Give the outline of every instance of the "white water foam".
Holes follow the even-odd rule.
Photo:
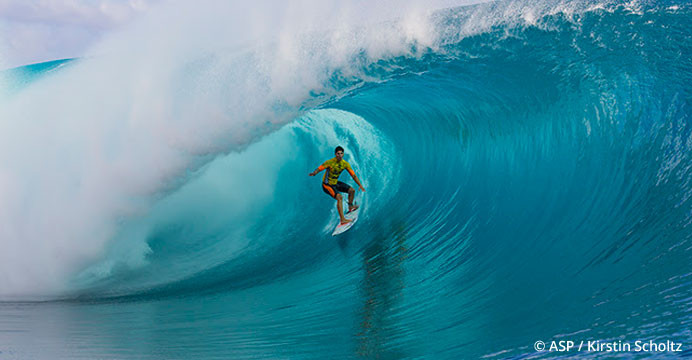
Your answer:
[[[0,109],[0,298],[53,296],[63,291],[70,276],[103,255],[105,246],[117,230],[120,220],[145,214],[157,196],[171,189],[187,172],[220,153],[239,150],[293,118],[312,92],[330,93],[326,83],[333,69],[341,69],[343,74],[358,74],[359,67],[354,58],[373,60],[388,56],[410,55],[435,43],[429,19],[431,6],[419,7],[415,3],[302,1],[286,3],[255,1],[251,7],[245,2],[207,1],[191,3],[179,1],[162,4],[128,27],[108,37],[85,58],[58,73],[37,82],[8,99]]]

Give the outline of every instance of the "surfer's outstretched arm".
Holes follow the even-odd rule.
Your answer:
[[[326,167],[324,164],[322,164],[315,170],[308,175],[310,176],[314,176],[318,173],[327,168]]]
[[[358,178],[355,173],[351,168],[350,166],[346,168],[346,169],[354,180],[358,185],[361,191],[365,191],[364,187],[362,186]]]

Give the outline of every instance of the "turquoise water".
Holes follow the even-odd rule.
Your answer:
[[[469,32],[466,27],[480,17],[509,12],[503,3],[439,11],[435,23],[436,47],[416,49],[412,55],[353,60],[362,71],[354,74],[333,67],[323,87],[293,109],[289,101],[272,103],[274,112],[291,115],[290,121],[260,130],[246,145],[201,153],[166,183],[131,201],[146,204],[143,210],[120,216],[99,254],[72,267],[67,286],[38,300],[7,289],[0,307],[0,358],[102,359],[325,358],[401,358],[650,357],[690,356],[692,312],[692,186],[692,127],[692,8],[684,3],[651,3],[633,5],[608,4],[567,12],[548,6],[531,22],[509,16],[491,26]],[[329,157],[339,144],[368,191],[357,196],[363,207],[358,224],[341,237],[329,236],[337,220],[333,202],[307,174]],[[681,353],[536,352],[533,347],[537,340],[674,341],[683,344]],[[23,83],[6,102],[25,100],[44,79],[82,66],[77,59],[55,72],[13,70]],[[181,81],[197,82],[201,64],[188,64]]]

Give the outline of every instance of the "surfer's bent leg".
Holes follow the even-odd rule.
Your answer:
[[[343,199],[342,195],[337,192],[347,192],[347,189],[343,188],[343,185],[349,186],[344,183],[340,182],[335,185],[330,185],[323,183],[322,185],[323,191],[329,195],[333,198],[337,200],[337,208],[339,215],[341,225],[352,221],[344,217],[342,201]]]
[[[338,192],[348,193],[348,198],[349,212],[354,210],[358,208],[358,206],[354,204],[353,199],[354,201],[354,197],[355,191],[352,187],[347,184],[343,182],[339,181],[336,185],[336,190],[340,191]]]
[[[353,200],[354,200],[354,197],[355,191],[351,186],[348,191],[348,197],[349,211],[351,211],[355,209],[356,207]]]
[[[343,199],[341,194],[337,193],[336,196],[337,204],[337,208],[339,215],[341,224],[347,223],[353,221],[348,219],[344,217],[342,201]]]

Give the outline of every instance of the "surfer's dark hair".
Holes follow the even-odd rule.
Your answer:
[[[336,153],[340,151],[344,152],[344,150],[341,146],[337,146],[335,149],[334,153]]]

